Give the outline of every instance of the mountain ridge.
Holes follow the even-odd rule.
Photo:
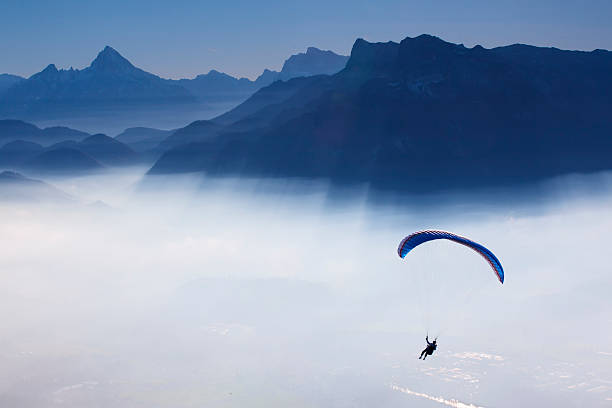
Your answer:
[[[0,145],[5,144],[12,141],[19,140],[29,141],[38,143],[44,146],[48,146],[52,144],[66,140],[80,140],[88,136],[88,133],[62,126],[56,126],[41,128],[33,124],[24,121],[12,119],[0,119]]]
[[[265,70],[255,81],[245,78],[238,78],[213,70],[190,79],[166,79],[138,68],[112,47],[106,46],[87,67],[80,69],[59,69],[53,64],[49,64],[42,70],[26,79],[16,80],[0,92],[0,118],[8,118],[49,123],[62,123],[91,130],[115,133],[120,125],[110,129],[108,117],[114,118],[114,122],[122,122],[120,129],[138,126],[158,128],[175,128],[195,120],[214,116],[242,102],[259,89],[280,79],[281,74],[287,79],[289,74]],[[299,74],[312,74],[314,68],[327,72],[331,69],[319,61]],[[310,49],[304,62],[317,57],[314,49]],[[328,58],[344,58],[323,51]],[[84,118],[89,121],[82,125]]]
[[[361,39],[356,40],[345,69],[299,88],[290,82],[274,84],[259,91],[237,108],[216,120],[225,127],[212,142],[177,147],[165,153],[150,170],[151,174],[181,171],[205,171],[209,174],[245,174],[251,176],[294,177],[324,177],[340,183],[366,182],[381,188],[417,190],[457,186],[520,182],[572,172],[595,171],[612,167],[612,119],[608,113],[612,110],[612,80],[608,74],[612,68],[612,53],[604,51],[580,52],[516,45],[486,49],[479,46],[468,48],[426,34],[399,42],[371,43]],[[259,104],[253,102],[275,88],[278,98]],[[248,125],[233,131],[239,123]]]
[[[74,202],[74,198],[63,191],[43,181],[29,178],[20,173],[12,171],[0,171],[0,183],[3,193],[0,197],[0,201],[40,202],[48,202],[52,203],[65,204],[70,202]]]

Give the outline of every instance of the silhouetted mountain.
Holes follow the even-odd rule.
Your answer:
[[[303,106],[307,103],[312,100],[312,96],[316,97],[320,95],[320,87],[325,83],[330,83],[330,78],[325,76],[313,76],[315,77],[297,78],[285,82],[278,81],[269,86],[264,88],[257,92],[246,101],[235,108],[211,120],[218,124],[228,125],[232,124],[234,129],[247,130],[268,126],[276,116],[283,112],[287,112],[291,109]],[[313,89],[317,91],[313,93],[309,93],[307,89]],[[300,98],[293,98],[299,94]]]
[[[41,129],[32,124],[17,120],[0,120],[0,139],[4,142],[19,140],[29,140],[35,137],[39,139],[40,135]]]
[[[264,71],[257,78],[254,82],[255,82],[255,88],[258,89],[263,88],[261,87],[267,86],[278,80],[278,78],[279,72],[267,69],[264,69]]]
[[[325,177],[340,183],[368,182],[377,187],[406,190],[520,182],[570,172],[612,169],[612,76],[612,53],[605,51],[581,52],[517,45],[488,49],[478,46],[470,49],[425,35],[395,43],[369,43],[360,39],[356,41],[345,69],[333,76],[315,77],[304,87],[276,83],[259,91],[241,106],[214,120],[226,126],[211,142],[178,147],[163,154],[150,173],[205,170],[210,173],[270,176]],[[246,121],[257,125],[243,127],[243,131],[235,131],[237,123]],[[268,92],[270,103],[264,102]]]
[[[292,56],[285,61],[281,71],[277,79],[283,80],[287,80],[298,77],[305,77],[324,74],[331,75],[343,70],[349,58],[348,56],[338,55],[331,51],[324,51],[314,47],[308,47],[306,53],[300,53]]]
[[[0,148],[0,167],[5,168],[20,168],[22,164],[26,162],[41,153],[44,149],[42,145],[32,142],[20,140],[10,142]]]
[[[90,134],[65,127],[50,127],[41,129],[32,124],[18,120],[9,120],[0,120],[0,144],[12,141],[19,140],[31,141],[46,146],[65,140],[81,140]]]
[[[183,79],[176,81],[202,100],[209,101],[243,100],[247,98],[260,88],[267,86],[278,80],[286,81],[298,77],[304,77],[325,74],[329,75],[336,73],[344,68],[349,57],[336,54],[331,51],[323,51],[313,47],[309,47],[306,52],[293,55],[284,62],[281,72],[273,71],[267,69],[254,81],[244,78],[239,79],[217,71],[211,70],[208,74],[200,75],[193,79]]]
[[[88,133],[73,129],[63,126],[53,126],[42,129],[42,133],[44,136],[44,140],[69,140],[78,141],[83,139],[89,136]]]
[[[97,134],[89,137],[77,144],[79,150],[83,151],[102,163],[111,166],[133,164],[137,159],[137,155],[131,148],[117,140],[103,134]]]
[[[104,165],[109,166],[117,166],[133,164],[137,162],[138,158],[137,154],[130,148],[126,145],[115,139],[103,134],[97,134],[89,137],[80,142],[75,142],[71,141],[59,143],[48,148],[48,150],[69,149],[77,150],[83,153]]]
[[[265,85],[257,83],[246,78],[237,78],[211,69],[207,74],[198,75],[195,79],[183,79],[175,81],[201,100],[207,102],[243,101],[260,87]]]
[[[164,130],[142,127],[136,127],[124,130],[121,134],[117,135],[115,139],[127,145],[135,151],[138,152],[144,152],[152,149],[159,145],[162,141],[172,134],[175,130]]]
[[[204,142],[212,140],[223,127],[215,122],[202,120],[194,122],[185,127],[175,131],[158,145],[158,150],[165,151],[178,146],[190,143]]]
[[[11,124],[15,135],[29,136],[35,140],[43,139],[48,142],[48,138],[62,140],[61,135],[76,135],[81,136],[76,140],[66,140],[44,147],[40,144],[24,140],[11,141],[0,148],[0,167],[28,170],[26,169],[35,169],[39,172],[60,170],[66,172],[88,170],[105,166],[119,166],[135,164],[141,161],[141,157],[128,146],[115,139],[102,134],[90,135],[67,128],[56,127],[41,130],[33,125],[17,121],[0,121],[0,125],[5,122],[5,131],[9,129]],[[59,150],[61,153],[50,153]],[[88,136],[83,140],[82,135]],[[66,160],[65,165],[60,162]]]
[[[112,47],[106,46],[97,56],[90,65],[90,69],[99,74],[106,73],[113,76],[119,76],[123,75],[131,77],[135,79],[140,79],[144,78],[154,80],[158,78],[154,75],[141,70],[135,67],[115,50]]]
[[[19,76],[8,74],[4,73],[6,74],[0,74],[0,97],[3,92],[4,92],[9,88],[25,79]]]
[[[143,104],[160,104],[194,102],[195,97],[182,87],[135,67],[112,48],[107,46],[88,67],[82,70],[58,70],[52,63],[40,72],[10,88],[3,94],[0,104],[1,113],[5,115],[45,114],[73,109],[83,110],[88,108],[109,106]]]
[[[83,152],[74,148],[68,147],[55,147],[47,150],[33,158],[23,165],[27,168],[42,173],[61,173],[72,174],[100,170],[104,167],[100,163],[90,156]]]
[[[72,200],[70,196],[62,191],[42,181],[28,178],[19,173],[11,171],[4,171],[0,173],[0,201],[51,202],[67,202]]]
[[[282,73],[266,70],[254,81],[244,78],[237,78],[214,70],[193,79],[169,80],[144,71],[136,67],[112,48],[106,46],[86,69],[59,69],[52,63],[40,72],[20,81],[10,78],[11,86],[0,92],[0,118],[14,118],[48,124],[60,123],[90,130],[114,133],[129,127],[145,125],[151,127],[174,128],[199,119],[214,116],[241,103],[260,88],[268,85],[279,79],[285,80],[297,75],[308,75],[331,72],[338,66],[337,58],[346,58],[311,48],[306,53],[293,56],[286,61],[287,68]]]

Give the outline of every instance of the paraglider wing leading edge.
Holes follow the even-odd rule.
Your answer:
[[[440,239],[446,239],[461,244],[470,248],[480,254],[490,265],[502,285],[504,280],[504,273],[502,265],[496,256],[489,250],[483,246],[467,238],[446,231],[428,230],[413,233],[402,240],[398,248],[398,255],[403,258],[413,249],[419,245],[429,241]]]

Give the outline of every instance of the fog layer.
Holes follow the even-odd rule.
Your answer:
[[[490,194],[444,194],[428,197],[397,197],[392,205],[366,197],[363,190],[330,194],[325,185],[306,186],[230,180],[221,182],[187,177],[141,180],[142,172],[137,172],[48,181],[76,199],[60,206],[6,201],[0,207],[0,293],[3,306],[0,310],[0,406],[21,407],[315,407],[496,406],[606,406],[612,400],[612,277],[608,263],[611,200],[605,175],[557,180],[540,189],[547,194],[532,197],[525,191]],[[450,230],[480,241],[497,254],[506,270],[506,284],[500,285],[485,261],[464,247],[447,242],[429,243],[400,260],[395,249],[404,235],[426,228]],[[439,350],[424,362],[417,359],[427,332],[439,336]]]

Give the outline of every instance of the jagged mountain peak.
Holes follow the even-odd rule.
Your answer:
[[[333,74],[343,69],[348,59],[348,56],[339,55],[331,51],[327,51],[321,50],[315,47],[308,47],[305,53],[300,53],[290,56],[284,63],[278,78],[283,80],[287,80],[295,77],[316,75],[321,74]]]
[[[115,72],[121,72],[130,71],[136,69],[132,64],[117,51],[113,48],[107,45],[97,56],[90,66],[90,68],[98,71]]]
[[[436,36],[429,34],[424,33],[419,35],[415,37],[407,37],[402,41],[408,41],[412,40],[423,41],[436,42],[441,43],[452,44]]]
[[[59,75],[59,71],[55,65],[56,64],[49,64],[41,71],[31,76],[30,78],[49,79],[53,79],[57,77]]]
[[[399,43],[400,47],[404,49],[408,48],[415,49],[426,49],[432,52],[439,52],[443,50],[463,50],[465,47],[461,44],[457,44],[445,41],[438,37],[427,34],[422,34],[416,37],[408,37],[403,40]]]
[[[58,70],[55,64],[50,64],[41,71],[41,73],[48,72],[57,72]]]
[[[338,55],[333,52],[334,51],[328,50],[323,50],[316,47],[315,47],[309,46],[311,47],[308,47],[305,54],[311,56],[326,54],[329,55]]]
[[[225,78],[223,79],[234,78],[232,76],[214,69],[210,69],[208,73],[204,75],[210,78]]]

